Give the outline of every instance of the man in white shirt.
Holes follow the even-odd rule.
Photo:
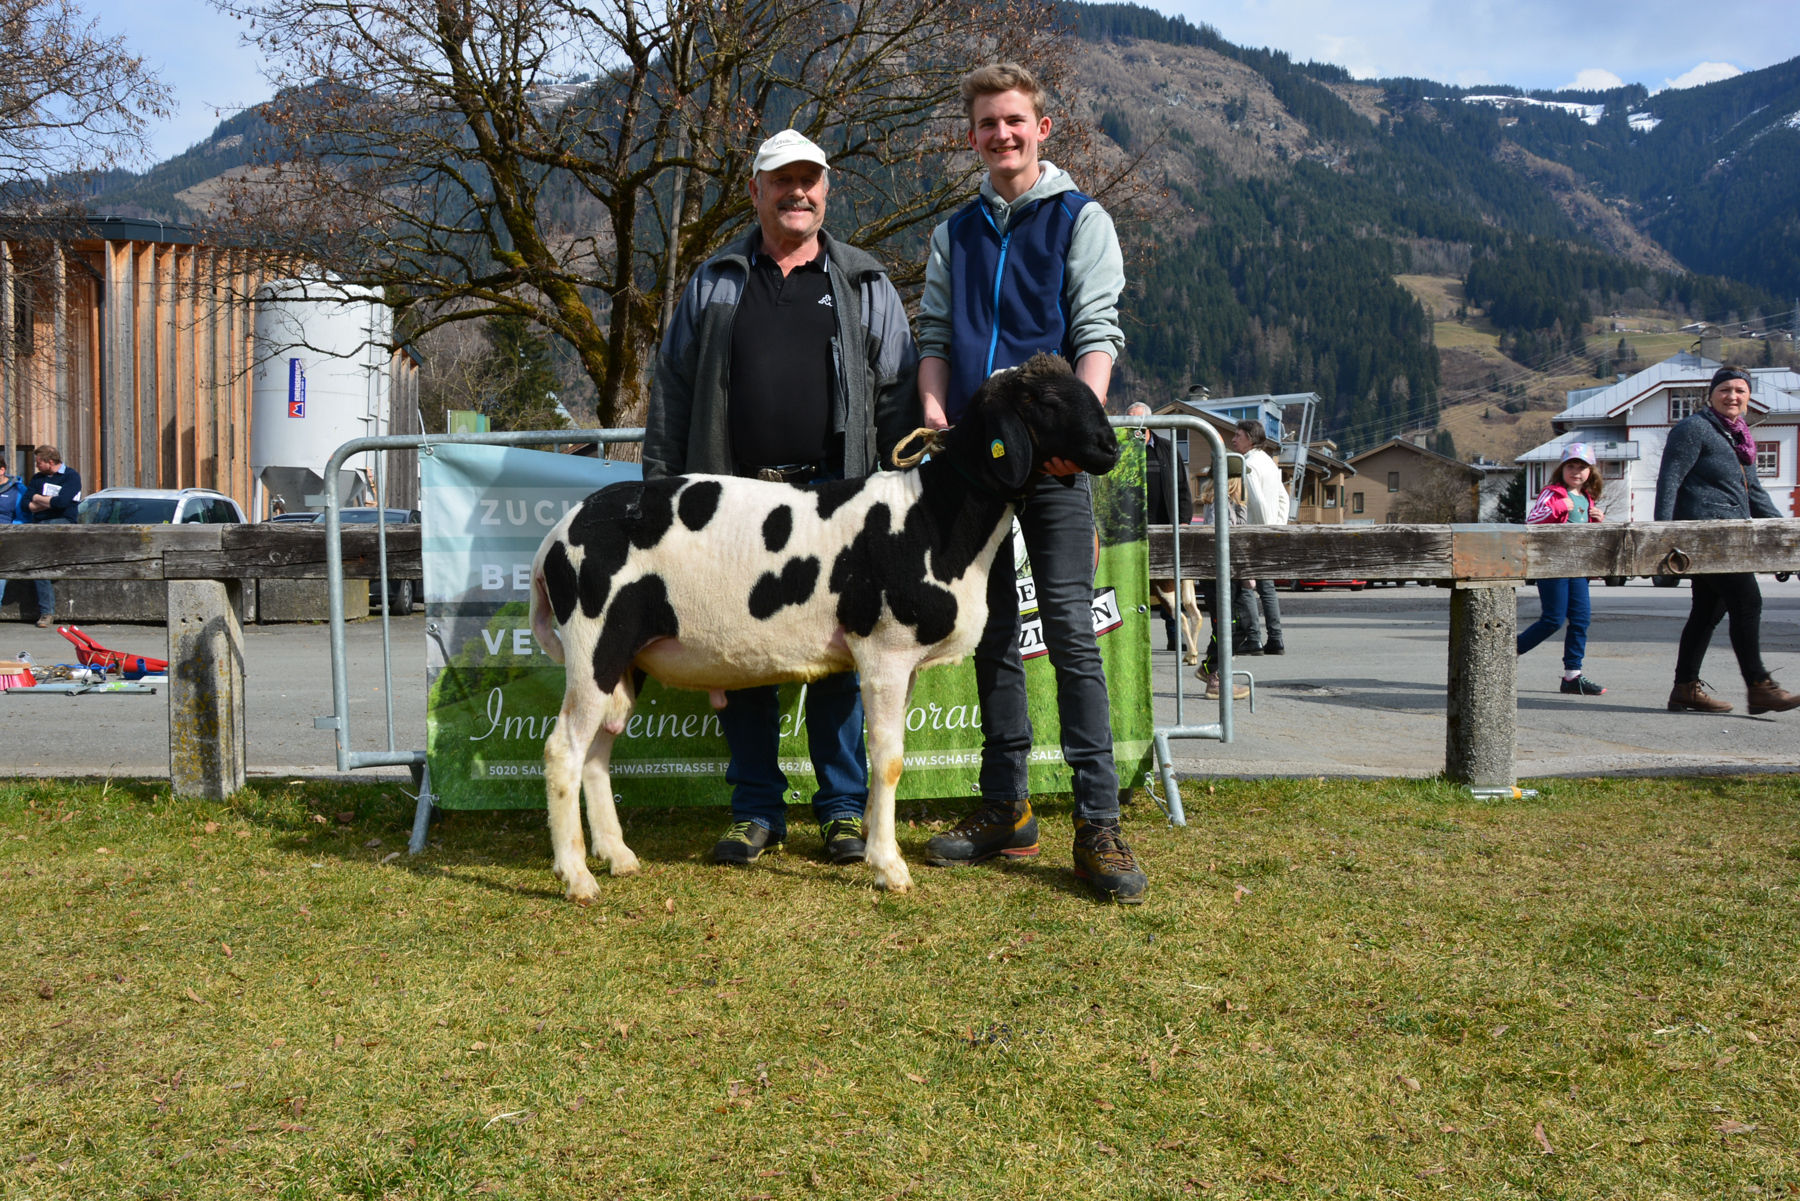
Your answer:
[[[1231,438],[1231,449],[1244,457],[1245,469],[1244,476],[1248,522],[1252,525],[1284,525],[1288,523],[1290,497],[1282,485],[1279,467],[1264,447],[1267,441],[1263,425],[1253,418],[1237,422]],[[1265,578],[1255,581],[1255,594],[1261,603],[1264,631],[1262,639],[1246,631],[1252,647],[1235,653],[1280,655],[1284,653],[1280,610],[1273,579]],[[1249,604],[1248,608],[1254,616],[1255,606]]]

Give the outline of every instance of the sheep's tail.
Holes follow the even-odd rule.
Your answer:
[[[942,451],[946,430],[919,427],[901,439],[896,445],[890,456],[893,466],[900,469],[908,469],[917,465],[928,455]],[[920,447],[912,453],[903,454],[906,448],[917,441]]]
[[[530,604],[531,627],[538,644],[554,662],[560,663],[564,662],[564,650],[551,602],[547,590],[547,584],[543,571],[540,552],[539,560],[533,564]]]

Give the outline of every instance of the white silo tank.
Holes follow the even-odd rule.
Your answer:
[[[324,507],[324,469],[333,451],[350,439],[389,433],[388,361],[392,317],[375,292],[330,280],[276,280],[256,291],[250,444],[252,474],[257,486],[255,518],[263,515],[265,498],[280,498],[289,511]],[[376,453],[352,456],[338,485],[346,504],[362,500],[378,463]]]

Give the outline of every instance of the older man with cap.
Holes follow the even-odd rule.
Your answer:
[[[688,282],[660,349],[647,421],[643,467],[647,479],[691,473],[742,475],[796,483],[864,477],[886,462],[897,442],[923,422],[916,391],[917,353],[902,302],[881,264],[864,251],[830,238],[823,230],[829,185],[827,156],[814,142],[790,128],[761,143],[748,190],[758,225],[699,266]],[[748,864],[785,839],[788,782],[778,763],[780,708],[776,686],[729,691],[719,716],[730,752],[731,825],[713,851],[717,863]],[[844,672],[807,685],[804,709],[809,746],[818,786],[812,801],[827,858],[836,864],[864,858],[863,812],[867,797],[867,762],[857,675]]]

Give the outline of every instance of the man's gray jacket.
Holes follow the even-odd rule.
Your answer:
[[[693,275],[673,316],[659,353],[648,417],[642,462],[646,478],[693,473],[744,474],[730,447],[728,405],[734,317],[747,280],[750,257],[762,243],[760,229],[754,231],[706,261]],[[835,370],[834,432],[843,432],[843,478],[862,478],[885,462],[898,441],[923,423],[916,387],[917,353],[902,302],[880,263],[865,252],[820,233],[839,331],[832,343]]]

